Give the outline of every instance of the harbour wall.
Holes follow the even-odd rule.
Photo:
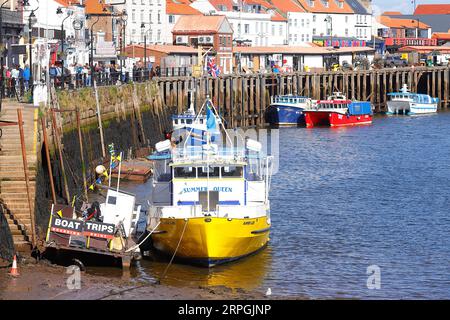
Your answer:
[[[95,181],[95,166],[103,164],[108,168],[109,162],[108,145],[113,143],[117,153],[122,151],[125,159],[131,156],[142,156],[147,154],[155,143],[163,139],[163,131],[171,128],[170,117],[174,110],[164,105],[155,82],[98,88],[98,98],[101,122],[103,130],[106,158],[103,158],[102,144],[97,113],[97,104],[94,88],[87,88],[76,91],[57,91],[52,108],[41,108],[39,117],[44,119],[45,130],[48,137],[48,146],[57,201],[61,203],[71,203],[75,195],[77,202],[83,200],[84,191],[83,168],[85,168],[88,186]],[[52,199],[50,180],[47,163],[42,124],[39,119],[40,128],[38,134],[38,160],[36,182],[35,212],[37,229],[41,239],[45,236]],[[77,119],[77,111],[80,119],[81,149]]]
[[[450,67],[417,67],[412,68],[385,69],[366,71],[334,72],[303,72],[283,74],[250,74],[226,75],[215,78],[209,77],[198,79],[180,77],[176,78],[162,78],[157,80],[165,105],[182,107],[187,105],[188,92],[192,91],[197,101],[204,101],[206,94],[210,96],[221,111],[229,127],[244,127],[264,125],[264,111],[270,105],[270,96],[282,94],[293,94],[305,96],[315,99],[325,99],[335,91],[339,91],[345,94],[348,98],[371,102],[377,112],[387,111],[387,93],[399,91],[406,83],[412,92],[425,93],[440,99],[439,108],[448,108],[450,104]]]
[[[4,210],[2,205],[0,202],[0,267],[4,262],[8,263],[12,260],[14,252],[14,247],[13,240],[9,226],[7,221],[4,215]]]

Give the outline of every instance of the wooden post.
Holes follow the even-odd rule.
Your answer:
[[[50,155],[49,150],[48,140],[46,126],[46,122],[44,117],[45,116],[41,117],[41,123],[45,148],[46,158],[48,170],[49,177],[53,203],[56,204],[56,194],[54,184],[52,167]]]
[[[84,159],[84,152],[82,136],[80,118],[79,108],[77,106],[76,113],[77,126],[80,149],[81,166],[82,172],[84,191],[84,193],[86,201],[88,201],[88,195],[86,171],[86,167]]]
[[[99,100],[97,87],[96,82],[97,81],[93,80],[95,96],[96,101],[97,115],[100,133],[101,144],[102,150],[102,154],[103,158],[106,158],[106,152],[104,140],[102,123],[100,109],[100,105]],[[67,200],[70,201],[70,198]],[[54,118],[54,113],[53,116]]]
[[[18,122],[20,135],[22,154],[24,173],[27,195],[31,224],[32,231],[31,233],[33,249],[36,244],[35,232],[36,232],[35,226],[34,211],[32,205],[29,182],[28,168],[26,150],[25,140],[23,127],[23,123],[22,110],[18,108],[17,110],[18,118]]]
[[[65,172],[65,168],[63,158],[58,130],[56,122],[55,114],[54,110],[51,110],[52,123],[53,131],[53,137],[55,141],[57,147],[60,160],[61,169],[64,182],[64,186],[66,195],[66,199],[68,205],[69,204],[71,200],[70,195],[68,188],[67,177]]]

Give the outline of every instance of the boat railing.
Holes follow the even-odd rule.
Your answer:
[[[257,217],[261,211],[261,206],[267,205],[262,201],[258,203],[243,205],[218,205],[214,208],[212,207],[210,211],[204,210],[203,209],[202,205],[198,204],[187,205],[165,206],[155,206],[151,208],[149,217],[153,219],[169,218],[179,219],[199,217],[206,217],[208,216],[233,219],[234,218],[242,218],[242,216]],[[239,206],[239,211],[235,210],[237,206]]]
[[[217,160],[228,161],[245,161],[246,154],[244,149],[222,148],[206,148],[203,146],[187,146],[183,148],[177,148],[172,150],[172,158],[174,163],[180,163],[188,161],[213,161]]]

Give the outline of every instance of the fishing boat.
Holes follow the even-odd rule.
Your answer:
[[[419,114],[436,113],[439,100],[438,98],[432,98],[430,95],[413,93],[409,92],[408,87],[405,83],[400,92],[394,92],[388,94],[389,99],[387,103],[388,109],[388,114],[401,114],[408,115]]]
[[[280,96],[276,96],[271,98],[271,103],[266,112],[266,122],[272,125],[304,125],[305,121],[303,111],[305,109],[310,108],[312,103],[310,98],[305,97],[301,96],[289,95],[282,95]]]
[[[355,101],[345,98],[347,97],[339,92],[336,92],[327,98],[327,100],[318,100],[312,108],[304,110],[306,126],[310,128],[321,125],[336,127],[371,124],[373,116],[372,107],[370,102]]]
[[[205,140],[192,145],[189,139],[184,140],[183,144],[176,145],[168,139],[155,145],[156,151],[148,157],[154,164],[153,186],[148,217],[148,234],[151,238],[153,248],[171,256],[182,262],[209,267],[242,258],[263,249],[269,240],[269,234],[271,225],[269,195],[270,183],[272,172],[272,157],[264,155],[259,142],[247,139],[243,143],[243,147],[235,147],[232,140],[227,134],[211,101],[207,99],[193,121],[203,117],[206,121]],[[213,142],[210,137],[219,134],[232,147],[221,147],[218,142]],[[206,115],[201,115],[206,108]]]

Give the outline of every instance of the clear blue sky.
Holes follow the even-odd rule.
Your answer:
[[[385,11],[399,11],[405,14],[411,14],[413,11],[413,5],[412,0],[372,0],[375,16]],[[450,4],[450,0],[416,0],[416,5],[421,4]]]

